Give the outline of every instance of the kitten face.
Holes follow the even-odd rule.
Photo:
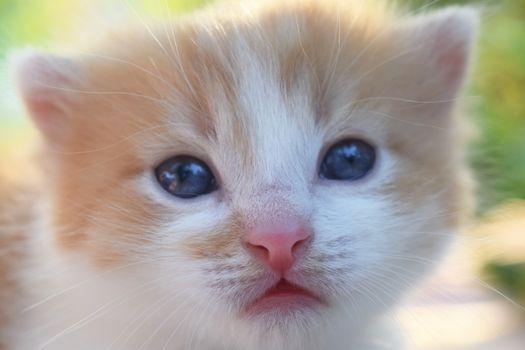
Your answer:
[[[238,16],[205,14],[191,22],[158,27],[153,36],[144,28],[113,35],[91,51],[95,53],[67,60],[33,54],[22,60],[21,86],[30,111],[47,139],[55,246],[65,254],[87,256],[95,271],[140,261],[132,274],[137,282],[155,281],[157,296],[172,296],[168,312],[186,317],[190,328],[253,345],[270,337],[274,342],[314,338],[321,332],[356,327],[388,307],[431,266],[463,218],[465,190],[458,123],[453,113],[472,39],[475,16],[469,9],[454,9],[413,19],[398,19],[383,9],[356,5],[343,8],[306,3],[244,9]],[[291,268],[274,272],[246,247],[246,236],[261,227],[285,230],[292,222],[302,227],[310,236]],[[171,195],[158,183],[154,170],[168,158],[182,155],[196,158],[207,164],[218,185],[210,194],[185,199]],[[328,149],[339,141],[352,139],[363,140],[376,150],[372,171],[356,181],[331,180],[320,177],[320,167]],[[253,309],[253,305],[271,288],[283,280],[308,292],[309,300],[289,305]],[[28,75],[37,76],[45,85],[28,83]]]

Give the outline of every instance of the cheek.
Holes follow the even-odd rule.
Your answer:
[[[341,190],[334,188],[317,200],[313,224],[315,230],[318,249],[343,249],[349,253],[347,258],[355,264],[364,263],[370,259],[376,258],[380,250],[389,246],[389,241],[393,239],[393,235],[389,232],[388,227],[392,219],[392,209],[391,204],[380,198],[363,196],[341,195]],[[345,242],[343,247],[338,246],[333,242]]]
[[[314,227],[316,234],[316,249],[320,252],[333,253],[334,248],[342,251],[347,263],[361,270],[368,269],[370,265],[378,264],[401,259],[404,255],[427,254],[434,256],[436,252],[440,252],[451,226],[446,223],[436,215],[436,209],[440,205],[439,201],[430,199],[426,202],[422,201],[416,211],[411,203],[404,203],[392,197],[341,195],[341,191],[334,189],[332,193],[327,193],[316,200],[316,211],[314,217]]]
[[[159,241],[163,250],[174,250],[186,256],[190,259],[194,259],[198,260],[222,255],[228,253],[238,245],[239,237],[238,231],[234,225],[229,223],[227,209],[221,206],[220,207],[203,209],[192,213],[188,213],[164,225],[157,235]]]
[[[157,184],[154,176],[148,172],[136,180],[136,188],[140,195],[155,203],[156,207],[163,211],[158,226],[153,238],[161,251],[176,251],[180,254],[191,257],[203,257],[214,251],[223,247],[231,240],[233,233],[226,232],[225,237],[223,228],[225,221],[227,226],[235,227],[235,223],[231,218],[235,217],[230,211],[227,205],[214,194],[191,199],[182,199],[171,196]]]
[[[133,194],[109,195],[101,200],[92,212],[86,214],[86,238],[80,244],[80,248],[94,256],[97,261],[117,262],[121,261],[153,258],[152,252],[156,252],[150,248],[157,242],[157,236],[163,217],[162,210],[153,203]]]

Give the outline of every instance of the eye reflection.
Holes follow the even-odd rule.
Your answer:
[[[167,192],[177,197],[187,199],[193,198],[213,192],[217,189],[217,185],[215,177],[207,165],[202,161],[196,158],[189,156],[176,156],[166,160],[155,169],[155,174],[158,182]]]
[[[364,141],[357,139],[346,139],[338,142],[331,147],[326,153],[320,166],[319,173],[320,178],[332,180],[353,181],[360,179],[367,175],[373,168],[375,164],[376,155],[374,147]]]

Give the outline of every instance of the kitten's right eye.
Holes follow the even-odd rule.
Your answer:
[[[319,176],[323,179],[335,180],[354,181],[362,178],[369,173],[374,166],[376,155],[374,147],[364,141],[357,139],[347,139],[337,143],[330,148],[325,155],[319,170]]]
[[[177,156],[168,159],[159,165],[155,170],[155,174],[158,182],[167,192],[177,197],[187,199],[192,198],[210,193],[217,189],[217,182],[210,168],[202,161],[196,158],[188,156]]]

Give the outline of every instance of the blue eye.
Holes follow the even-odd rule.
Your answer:
[[[374,166],[376,156],[374,148],[369,144],[363,141],[356,139],[347,139],[339,142],[333,145],[326,153],[320,166],[319,175],[321,179],[340,180],[353,181],[362,178],[371,171]]]
[[[217,189],[217,185],[215,177],[207,165],[200,160],[189,156],[178,156],[167,159],[155,169],[155,174],[158,182],[165,190],[174,196],[186,199],[192,198],[210,193]]]

